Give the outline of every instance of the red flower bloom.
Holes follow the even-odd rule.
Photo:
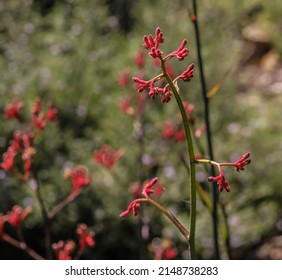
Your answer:
[[[32,122],[36,128],[36,129],[40,131],[44,129],[47,123],[45,117],[41,114],[39,115],[34,115],[32,118]]]
[[[239,172],[240,170],[242,171],[244,170],[244,166],[245,166],[251,163],[251,159],[248,159],[250,155],[250,152],[248,152],[244,154],[239,160],[234,163],[233,164],[234,168]]]
[[[171,100],[172,94],[172,93],[168,85],[164,87],[161,99],[162,104],[163,103],[167,103]]]
[[[52,248],[54,251],[58,260],[71,260],[71,254],[73,251],[75,246],[73,241],[69,241],[65,242],[61,240],[59,242],[55,243],[52,244]]]
[[[46,120],[51,121],[57,121],[57,113],[58,113],[57,109],[54,108],[54,106],[53,102],[49,102],[47,103],[48,109],[46,115]]]
[[[34,116],[38,116],[41,111],[42,101],[41,103],[41,98],[39,97],[37,97],[35,101],[35,103],[32,109],[33,115]]]
[[[123,151],[119,150],[116,151],[112,150],[110,146],[106,145],[105,144],[102,148],[94,153],[94,160],[98,163],[108,168],[112,168],[115,164],[119,158],[123,156]]]
[[[146,184],[143,188],[142,195],[146,198],[139,198],[132,201],[129,205],[126,211],[122,212],[120,215],[120,217],[124,217],[128,215],[131,211],[135,217],[136,216],[137,216],[140,211],[140,202],[148,201],[146,200],[149,199],[150,194],[152,194],[156,191],[152,190],[152,188],[156,183],[158,179],[159,178],[153,178],[150,182]],[[158,195],[160,194],[158,189]],[[163,187],[162,188],[163,190]]]
[[[161,244],[153,244],[151,245],[151,249],[154,253],[155,254],[154,259],[159,260],[170,260],[175,259],[178,253],[178,250],[172,246],[171,242],[169,240],[165,239],[166,240],[163,240]]]
[[[93,238],[94,234],[94,232],[90,232],[90,234],[87,230],[87,225],[85,224],[80,224],[77,228],[76,232],[79,238],[79,249],[82,250],[86,247],[94,247],[95,243]]]
[[[130,69],[128,68],[126,68],[123,70],[122,71],[119,78],[119,86],[124,87],[126,87],[129,83],[129,77]]]
[[[26,217],[31,211],[31,209],[30,207],[23,209],[20,206],[16,205],[12,208],[11,212],[8,213],[7,218],[8,216],[8,221],[13,227],[17,228],[21,227],[22,223]]]
[[[136,83],[138,87],[137,91],[140,93],[141,92],[145,90],[145,89],[149,89],[152,83],[152,81],[151,80],[147,81],[141,79],[137,77],[133,77],[132,79],[134,83]]]
[[[189,53],[188,49],[186,48],[185,47],[187,43],[187,41],[185,38],[181,43],[178,49],[170,54],[169,53],[168,57],[173,57],[174,55],[177,59],[178,60],[183,60]]]
[[[120,215],[121,218],[127,216],[131,211],[135,217],[136,216],[137,216],[140,211],[140,202],[139,204],[138,199],[137,199],[133,201],[129,204],[129,205],[126,211],[122,212]]]
[[[194,74],[194,64],[190,64],[184,72],[175,79],[179,80],[177,79],[181,79],[185,82],[188,82],[193,78]]]
[[[139,69],[143,68],[145,63],[145,55],[144,51],[139,51],[135,58],[134,57],[134,61],[135,65],[137,65]]]
[[[16,98],[14,98],[10,104],[5,107],[4,112],[5,117],[11,119],[11,118],[15,118],[19,120],[21,119],[20,111],[23,105],[23,103]]]
[[[0,165],[2,169],[6,170],[11,170],[14,166],[14,158],[16,157],[17,153],[17,152],[14,147],[10,146],[6,152],[2,155],[3,161]]]
[[[159,44],[164,42],[164,39],[163,34],[158,26],[155,31],[155,39],[150,33],[148,36],[144,36],[143,40],[144,42],[143,44],[145,48],[151,50],[149,53],[153,58],[159,57],[162,55],[162,51],[158,48]]]
[[[129,115],[134,115],[135,111],[133,107],[131,106],[130,102],[130,98],[127,96],[123,98],[119,104],[119,107],[121,111]]]
[[[74,192],[78,191],[83,188],[88,186],[89,185],[91,181],[91,177],[88,174],[85,168],[81,166],[77,166],[72,170],[67,175],[72,185],[72,192]]]
[[[230,192],[231,188],[228,183],[224,176],[224,175],[221,169],[220,170],[220,174],[218,176],[214,177],[212,177],[212,176],[207,179],[212,182],[217,182],[218,186],[218,190],[221,192],[222,192],[224,188],[227,192]]]
[[[173,123],[170,121],[166,121],[162,133],[163,138],[166,140],[173,138],[175,133],[175,129]]]
[[[156,182],[157,182],[158,178],[156,177],[154,178],[148,183],[144,186],[142,193],[146,198],[148,198],[150,194],[154,193],[154,190],[151,189]]]
[[[177,130],[175,134],[175,138],[177,142],[181,142],[185,140],[186,134],[185,136],[185,131],[182,127],[182,129]]]

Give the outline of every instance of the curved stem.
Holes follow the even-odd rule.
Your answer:
[[[48,218],[51,220],[65,207],[70,203],[79,195],[81,191],[79,190],[74,192],[73,192],[69,195],[62,201],[51,210],[48,214]]]
[[[173,93],[180,111],[182,117],[184,128],[186,136],[187,148],[189,156],[190,164],[189,168],[190,172],[190,206],[191,204],[190,213],[190,235],[189,239],[190,243],[190,249],[191,259],[196,259],[195,244],[195,240],[196,218],[196,174],[194,161],[195,161],[194,151],[191,132],[189,123],[185,109],[183,103],[179,94],[171,78],[168,74],[165,67],[165,62],[163,58],[160,58],[161,62],[161,67],[165,78],[169,84],[170,88]]]
[[[2,234],[2,239],[6,241],[8,243],[20,249],[21,249],[31,256],[33,259],[38,260],[43,260],[45,259],[41,256],[27,245],[24,241],[19,242],[19,241],[6,234]]]
[[[187,241],[190,242],[190,234],[188,230],[183,226],[173,214],[157,202],[149,197],[147,197],[146,200],[147,201],[156,207],[171,220],[173,224],[177,227]]]
[[[214,157],[213,154],[213,150],[211,132],[210,123],[209,104],[209,100],[207,96],[207,92],[205,79],[204,75],[203,62],[201,52],[201,48],[200,35],[197,17],[197,5],[196,0],[193,0],[193,19],[192,21],[194,25],[196,40],[197,53],[199,65],[200,78],[202,91],[202,96],[204,103],[204,117],[206,128],[206,132],[208,151],[209,156],[212,161]],[[216,187],[216,183],[214,181],[212,191],[212,197],[213,209],[212,213],[213,229],[214,251],[214,256],[216,259],[220,259],[220,255],[218,235],[218,213],[217,209],[218,201],[218,195]],[[215,170],[213,165],[211,165],[210,173],[214,178],[215,174]]]

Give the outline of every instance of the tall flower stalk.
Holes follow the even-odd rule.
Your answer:
[[[149,202],[166,215],[179,230],[188,241],[190,249],[190,255],[191,259],[196,259],[195,233],[196,227],[196,205],[197,199],[196,197],[197,189],[202,199],[205,200],[205,194],[196,180],[196,164],[208,164],[217,167],[219,173],[216,177],[215,172],[209,177],[209,181],[214,182],[214,186],[218,185],[218,191],[226,190],[228,192],[232,191],[224,175],[222,168],[226,166],[234,167],[236,171],[240,171],[252,161],[249,159],[250,153],[248,152],[235,162],[230,162],[220,163],[210,159],[203,159],[195,158],[194,148],[193,144],[191,124],[188,118],[188,113],[181,98],[178,86],[178,81],[188,82],[194,77],[194,64],[190,64],[180,75],[173,79],[169,74],[166,62],[170,59],[175,57],[179,61],[183,60],[189,53],[186,47],[187,42],[186,38],[182,41],[178,49],[165,56],[159,47],[164,41],[164,36],[158,26],[155,31],[155,36],[150,34],[143,37],[143,46],[149,51],[149,55],[155,59],[159,60],[162,72],[149,80],[144,80],[137,77],[133,77],[138,93],[145,91],[151,99],[155,99],[159,95],[162,103],[168,103],[174,97],[177,103],[180,112],[185,133],[189,160],[186,165],[186,169],[190,180],[190,230],[188,231],[176,218],[173,214],[149,196],[155,191],[151,188],[157,182],[157,178],[152,179],[143,189],[142,194],[145,198],[136,198],[130,203],[126,211],[122,212],[120,217],[124,217],[131,213],[136,217],[140,211],[140,204],[144,202]],[[156,84],[165,79],[165,86],[159,86]],[[216,187],[214,187],[214,192],[217,192]],[[213,209],[210,204],[209,209]]]

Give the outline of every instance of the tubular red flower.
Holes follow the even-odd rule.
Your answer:
[[[243,171],[245,166],[251,163],[251,159],[248,159],[250,155],[250,152],[245,153],[239,160],[238,160],[234,163],[233,164],[233,165],[236,170],[236,171],[240,172],[240,170]]]
[[[164,42],[164,38],[163,34],[158,26],[155,31],[155,40],[157,43],[156,47],[158,47],[158,43],[159,44]]]
[[[17,152],[14,147],[10,146],[6,152],[2,155],[3,161],[0,165],[2,169],[7,171],[12,169],[14,166],[14,158],[16,157],[17,153]]]
[[[94,247],[95,244],[94,239],[94,233],[93,231],[89,232],[86,224],[82,224],[78,225],[76,232],[79,238],[79,249],[82,250],[87,247]]]
[[[155,254],[154,259],[159,260],[168,260],[175,259],[178,253],[178,250],[174,247],[173,246],[169,240],[165,239],[166,240],[163,240],[161,244],[156,245],[154,244],[152,245],[152,249],[154,253]]]
[[[80,166],[78,166],[69,172],[68,177],[72,185],[72,192],[74,192],[79,190],[89,185],[91,181],[91,177],[88,175],[87,171],[84,167]]]
[[[38,116],[41,111],[42,101],[41,103],[41,98],[39,97],[37,97],[35,101],[35,103],[32,109],[33,115],[34,116]]]
[[[175,134],[175,139],[177,142],[181,142],[185,140],[186,138],[185,131],[182,127],[181,129],[177,130]]]
[[[102,148],[94,153],[94,159],[97,163],[101,164],[106,167],[110,169],[111,168],[115,165],[118,159],[123,156],[124,152],[121,150],[114,151],[110,146],[106,145],[105,144]]]
[[[157,182],[158,178],[156,177],[152,179],[149,183],[144,186],[142,193],[146,198],[148,198],[150,194],[154,193],[154,190],[151,189],[156,182]]]
[[[121,72],[119,79],[119,86],[122,87],[126,87],[129,83],[129,78],[130,68],[126,67],[128,68],[123,69]]]
[[[172,93],[170,89],[168,84],[163,88],[163,92],[161,98],[161,102],[163,103],[167,103],[171,100],[172,96]]]
[[[152,35],[150,33],[147,37],[146,34],[143,38],[143,43],[144,41],[143,45],[146,49],[150,49],[155,46],[155,41]]]
[[[166,121],[164,127],[162,131],[162,135],[165,140],[167,140],[173,138],[175,133],[175,129],[173,123],[170,121]]]
[[[144,91],[145,89],[149,89],[150,86],[152,82],[151,80],[147,81],[141,79],[137,77],[133,77],[132,79],[134,83],[136,83],[138,87],[137,91],[140,92]]]
[[[214,177],[212,177],[212,176],[208,178],[208,180],[213,182],[217,182],[218,186],[218,190],[221,192],[222,192],[224,188],[227,192],[230,192],[231,190],[231,188],[228,183],[224,176],[224,175],[220,167],[219,166],[220,174],[218,176]]]
[[[57,110],[54,106],[53,102],[48,102],[47,104],[48,108],[45,118],[47,119],[45,120],[52,121],[57,121],[57,115],[58,111]]]
[[[150,52],[149,53],[150,56],[154,58],[161,57],[161,56],[163,53],[160,49],[153,47],[152,47]]]
[[[75,245],[73,241],[69,241],[65,242],[61,240],[56,243],[54,243],[52,244],[52,248],[54,251],[58,260],[71,260],[71,254],[73,251],[75,247]]]
[[[158,26],[155,31],[155,39],[150,33],[147,37],[146,34],[143,38],[143,46],[147,49],[152,51],[149,52],[149,56],[150,55],[154,58],[160,57],[162,55],[162,51],[158,48],[159,44],[164,42],[164,39],[163,34]]]
[[[21,116],[20,111],[23,105],[23,103],[16,98],[14,98],[11,103],[12,104],[7,105],[4,110],[4,114],[6,118],[11,119],[11,118],[15,118],[19,120],[21,119]]]
[[[16,205],[14,206],[13,206],[12,210],[8,213],[7,218],[8,216],[8,221],[13,227],[18,228],[22,225],[22,223],[26,217],[31,211],[31,209],[30,207],[23,209],[20,206]]]
[[[190,64],[184,72],[176,78],[176,80],[181,79],[185,82],[188,82],[193,78],[194,74],[194,64],[192,64],[194,63]]]
[[[178,60],[183,60],[187,55],[188,57],[189,51],[185,46],[187,44],[187,40],[185,38],[181,43],[178,49],[167,56],[167,57],[171,57],[175,56],[177,59]]]
[[[135,199],[137,200],[133,200],[129,205],[126,211],[122,212],[120,215],[121,218],[127,216],[131,211],[133,215],[136,216],[137,216],[140,211],[140,206],[139,199]]]
[[[136,56],[135,55],[134,61],[135,65],[140,69],[144,67],[145,61],[145,54],[143,50],[141,52],[140,50]]]

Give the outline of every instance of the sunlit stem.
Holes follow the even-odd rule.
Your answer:
[[[189,237],[190,245],[190,249],[191,259],[196,259],[195,244],[195,240],[196,218],[196,180],[195,163],[194,165],[195,160],[194,151],[190,126],[182,100],[173,81],[166,71],[165,63],[164,58],[160,57],[162,71],[164,76],[168,83],[170,88],[173,93],[178,105],[182,118],[184,128],[186,136],[187,148],[189,156],[190,184],[190,206],[191,204],[190,211],[190,239]]]

